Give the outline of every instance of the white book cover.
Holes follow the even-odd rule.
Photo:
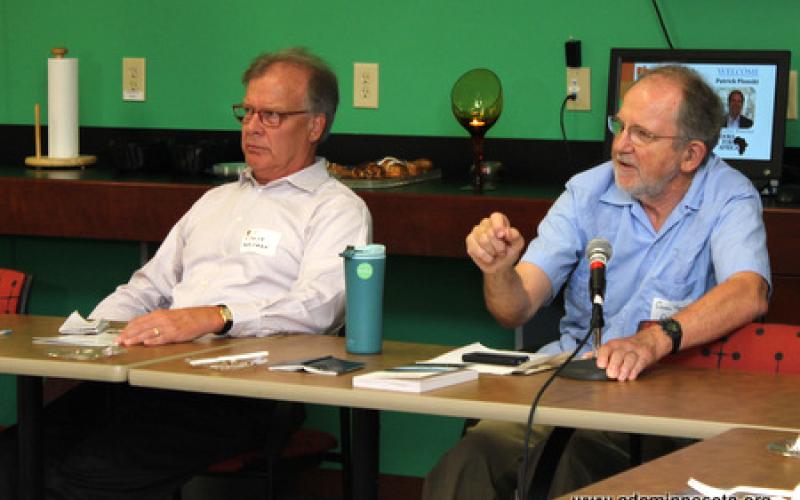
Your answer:
[[[448,367],[417,365],[406,365],[385,370],[373,372],[353,377],[353,386],[359,388],[366,388],[419,393],[477,379],[479,374],[473,370]]]

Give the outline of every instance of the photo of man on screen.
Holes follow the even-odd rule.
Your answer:
[[[744,107],[745,99],[744,93],[741,90],[735,89],[728,94],[728,113],[722,124],[722,128],[748,129],[753,126],[753,120],[741,114]]]

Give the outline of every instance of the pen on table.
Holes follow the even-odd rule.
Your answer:
[[[229,362],[251,360],[268,356],[269,351],[259,351],[255,352],[231,355],[220,356],[208,358],[196,359],[188,359],[189,364],[193,366],[199,366],[223,362]]]
[[[14,331],[11,329],[0,329],[0,336],[9,335]]]

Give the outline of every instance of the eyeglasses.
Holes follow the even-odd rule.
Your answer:
[[[613,135],[617,136],[622,133],[627,129],[629,130],[629,136],[631,141],[634,145],[642,147],[647,146],[660,139],[680,139],[688,141],[693,139],[687,136],[679,136],[657,135],[639,126],[634,125],[628,126],[616,116],[608,116],[607,124],[609,130]]]
[[[283,112],[265,109],[259,110],[240,104],[236,104],[232,106],[234,117],[240,122],[245,123],[249,123],[252,119],[254,115],[258,114],[260,122],[263,126],[271,128],[276,128],[280,126],[284,118],[288,116],[311,113],[307,110],[287,111]]]

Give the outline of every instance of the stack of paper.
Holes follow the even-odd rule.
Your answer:
[[[418,361],[417,364],[460,364],[480,373],[500,375],[526,375],[558,367],[568,357],[569,353],[550,355],[517,351],[501,350],[488,348],[480,343],[477,342],[455,349],[432,359],[423,361]],[[467,353],[475,353],[475,352],[491,354],[516,355],[524,355],[528,357],[528,361],[516,366],[508,366],[479,363],[463,363],[462,356]]]

